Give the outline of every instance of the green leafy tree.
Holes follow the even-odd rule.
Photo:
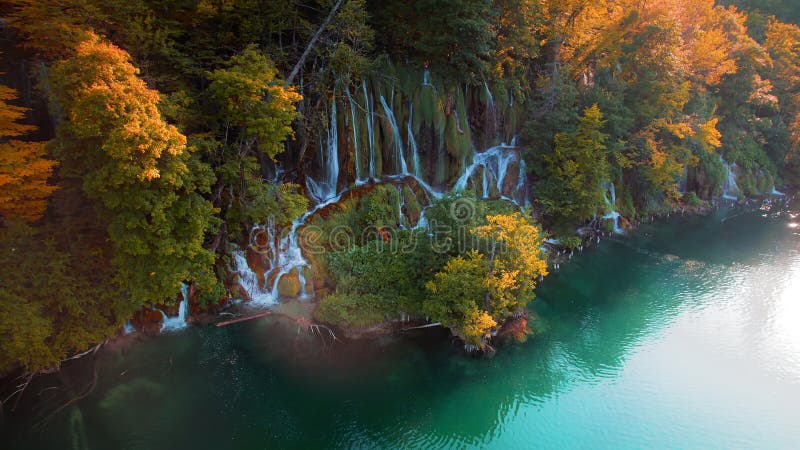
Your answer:
[[[253,46],[249,46],[242,53],[231,58],[224,67],[208,74],[210,81],[209,94],[213,103],[220,111],[216,125],[217,139],[211,144],[218,180],[215,198],[221,206],[231,205],[224,214],[230,225],[230,231],[236,231],[238,222],[263,222],[269,217],[273,217],[278,226],[288,225],[307,208],[308,204],[296,184],[268,185],[262,180],[260,159],[262,155],[274,161],[275,157],[284,150],[284,141],[293,135],[291,124],[298,116],[294,104],[303,98],[292,88],[284,86],[273,63]],[[223,199],[224,189],[227,198]]]
[[[89,246],[85,236],[69,236],[62,233],[63,224],[34,228],[18,222],[9,222],[0,232],[0,269],[4,274],[0,283],[0,374],[19,368],[31,373],[57,366],[64,359],[112,336],[135,308],[129,301],[121,299],[110,286],[110,272],[94,261],[106,261],[102,254]],[[54,237],[64,240],[77,240],[80,249],[58,247]]]
[[[385,31],[380,35],[385,41],[384,45],[402,59],[410,56],[417,64],[443,72],[451,79],[466,79],[479,80],[481,75],[487,71],[492,55],[496,32],[493,26],[493,12],[488,2],[481,0],[415,0],[376,5],[373,11],[376,16],[376,28]]]
[[[64,120],[58,127],[54,150],[64,166],[64,176],[82,178],[84,190],[97,204],[108,223],[108,231],[114,246],[114,261],[119,287],[136,303],[148,302],[159,303],[174,296],[183,281],[197,280],[207,289],[216,283],[210,270],[215,256],[203,247],[205,233],[213,228],[212,207],[200,194],[208,191],[212,174],[208,167],[191,155],[184,136],[174,127],[163,120],[158,108],[159,94],[145,85],[126,52],[94,35],[77,46],[74,56],[59,62],[53,67],[51,80],[54,97],[64,114]]]
[[[486,277],[488,266],[487,262],[478,251],[470,251],[465,257],[457,256],[450,259],[441,271],[435,274],[434,278],[425,285],[429,297],[422,309],[431,319],[451,328],[454,333],[462,337],[467,343],[477,346],[483,346],[491,331],[497,324],[483,306],[484,299],[489,292],[486,285]]]
[[[543,241],[540,228],[519,213],[486,216],[486,224],[473,229],[472,233],[481,240],[481,251],[471,250],[464,255],[453,256],[425,285],[428,297],[422,308],[425,314],[449,327],[469,344],[481,347],[485,345],[493,329],[509,317],[521,311],[532,298],[538,277],[547,275],[546,262],[539,249]]]
[[[242,53],[231,58],[227,68],[216,70],[208,75],[211,82],[209,89],[210,95],[221,110],[223,141],[226,145],[235,145],[240,153],[247,153],[253,150],[257,150],[274,159],[277,154],[283,151],[283,143],[288,136],[293,136],[291,125],[297,114],[294,104],[303,98],[290,87],[285,87],[277,77],[277,70],[272,62],[259,52],[256,46],[249,46]]]
[[[599,107],[595,105],[584,110],[584,114],[579,120],[578,129],[574,132],[556,134],[554,151],[544,159],[547,177],[538,187],[539,199],[546,213],[554,216],[582,220],[592,217],[604,204],[604,185],[610,178],[609,164],[606,157],[606,134],[602,132],[604,123]]]

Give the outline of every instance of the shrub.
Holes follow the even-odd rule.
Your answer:
[[[325,323],[340,326],[368,326],[382,322],[385,318],[384,306],[379,296],[368,294],[344,294],[336,293],[327,296],[322,299],[314,313],[315,319]]]
[[[688,205],[693,206],[698,206],[702,204],[702,201],[694,191],[691,191],[684,194],[684,200]]]

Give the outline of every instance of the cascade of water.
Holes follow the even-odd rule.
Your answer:
[[[350,105],[351,119],[351,124],[353,135],[353,144],[354,152],[356,185],[360,185],[366,182],[361,176],[362,172],[361,167],[361,161],[359,141],[358,123],[356,113],[356,103],[352,96],[348,85],[346,88],[346,94]]]
[[[401,230],[406,228],[405,223],[403,212],[405,205],[405,195],[404,191],[403,186],[399,186],[399,196],[400,198],[398,204],[398,226]]]
[[[233,257],[242,287],[256,304],[273,304],[278,301],[280,280],[291,273],[301,284],[301,297],[314,296],[308,293],[303,271],[308,265],[298,241],[298,230],[308,218],[321,208],[337,201],[344,192],[338,192],[339,171],[337,106],[334,100],[330,110],[330,125],[320,154],[323,172],[317,180],[307,177],[306,182],[310,196],[316,201],[316,206],[294,222],[288,235],[278,241],[274,237],[274,228],[267,225],[271,255],[268,287],[259,281],[259,276],[248,267],[246,254],[242,251],[234,252]],[[375,122],[375,110],[379,101],[394,143],[395,175],[382,175],[385,181],[407,182],[409,178],[414,178],[430,199],[443,197],[443,193],[435,190],[422,179],[423,169],[413,129],[414,102],[410,102],[406,128],[407,136],[404,142],[390,101],[381,94],[375,100],[364,79],[361,85],[364,101],[363,108],[359,99],[361,95],[345,87],[345,94],[349,103],[355,161],[355,185],[365,184],[369,179],[379,182],[380,150],[376,149]],[[515,136],[511,145],[501,144],[476,154],[456,182],[453,191],[463,190],[470,184],[482,183],[484,198],[495,194],[520,206],[528,206],[525,163],[515,149]],[[398,207],[398,223],[401,228],[411,227],[410,219],[404,216],[406,194],[401,187]],[[425,206],[414,228],[428,229]],[[492,112],[496,108],[491,90],[485,82],[487,102]],[[430,73],[426,70],[423,76],[423,86],[433,87],[430,81]],[[362,109],[365,115],[365,125],[359,125],[357,109]],[[404,147],[408,150],[413,162],[413,169],[408,167]],[[509,174],[509,165],[517,161],[519,170]],[[445,178],[437,175],[437,184]],[[443,142],[437,149],[443,153]],[[477,171],[480,166],[481,170],[479,182]],[[361,155],[368,150],[368,168],[366,155]],[[439,154],[442,167],[445,160]],[[515,175],[517,180],[506,179]]]
[[[484,85],[487,98],[487,103],[490,109],[493,110],[495,109],[494,99],[491,91],[486,81],[484,81]]]
[[[321,181],[316,181],[307,176],[307,185],[309,193],[317,203],[321,203],[336,195],[337,189],[339,172],[338,149],[338,130],[336,102],[334,98],[332,102],[329,125],[325,144],[325,148],[321,150],[320,155],[322,160],[323,174]]]
[[[365,109],[368,138],[369,154],[369,177],[376,180],[375,159],[375,148],[374,125],[374,108],[372,99],[368,92],[365,80],[362,80],[362,86],[366,108]]]
[[[161,311],[164,318],[161,331],[176,331],[184,328],[187,326],[187,322],[189,303],[189,285],[185,283],[181,283],[181,291],[182,299],[179,305],[178,314],[176,317],[169,317],[162,311]]]
[[[740,191],[736,182],[736,172],[735,174],[736,164],[734,163],[728,163],[722,159],[722,157],[720,154],[720,159],[725,166],[726,170],[726,179],[723,184],[723,193],[722,197],[726,199],[733,200],[738,200],[738,198]]]
[[[485,164],[482,171],[482,187],[483,199],[489,199],[489,180],[490,172]]]
[[[519,162],[518,181],[516,186],[512,195],[512,201],[521,207],[525,207],[529,206],[529,200],[527,195],[526,182],[526,167],[524,159],[520,157]]]
[[[418,179],[422,179],[422,174],[419,155],[418,148],[413,133],[413,126],[412,122],[413,114],[413,102],[410,102],[409,107],[409,117],[407,125],[408,140],[408,144],[412,152],[413,161],[414,167],[414,174]]]
[[[605,197],[606,205],[610,211],[601,218],[606,219],[612,219],[614,224],[614,233],[619,234],[623,232],[619,225],[619,221],[620,215],[616,210],[616,199],[615,186],[613,182],[609,182],[607,186],[607,192]]]
[[[684,165],[683,172],[681,178],[679,182],[679,192],[685,193],[687,189],[688,177],[688,165]]]
[[[279,301],[279,291],[278,286],[282,277],[296,270],[301,289],[300,298],[308,298],[314,295],[307,290],[303,269],[309,266],[308,261],[303,256],[298,237],[298,229],[304,225],[308,218],[321,209],[338,201],[346,191],[317,205],[292,223],[292,226],[288,235],[281,239],[280,245],[275,251],[276,256],[271,270],[276,273],[270,290],[263,289],[259,284],[257,275],[250,269],[243,251],[237,251],[233,252],[234,263],[239,276],[240,285],[248,294],[253,304],[272,305]]]
[[[483,198],[489,198],[490,183],[493,179],[495,187],[500,195],[503,196],[503,185],[508,172],[509,164],[515,161],[520,161],[520,165],[524,169],[523,163],[517,151],[508,151],[515,147],[502,144],[485,151],[474,155],[472,164],[466,167],[464,172],[455,183],[453,191],[462,191],[467,188],[467,183],[473,176],[478,167],[482,167],[482,178]],[[518,182],[511,196],[513,198],[517,191],[524,187],[524,178],[522,184]]]
[[[399,174],[409,174],[404,155],[402,142],[399,130],[393,111],[388,105],[383,95],[380,95],[380,102],[384,110],[384,112],[392,130],[393,139],[395,144],[395,150],[397,157],[400,171]]]
[[[134,327],[131,323],[130,321],[126,321],[123,325],[123,330],[126,335],[136,332]]]
[[[615,184],[612,182],[608,184],[608,189],[606,199],[607,203],[614,209],[616,205],[616,201]]]
[[[233,260],[235,269],[238,275],[239,284],[249,296],[251,301],[258,304],[264,304],[269,303],[273,300],[271,293],[262,288],[258,280],[257,274],[250,269],[244,251],[238,250],[232,253]]]
[[[773,184],[773,187],[771,191],[770,190],[770,195],[779,196],[785,196],[786,194],[777,190]]]
[[[428,227],[428,222],[425,213],[427,211],[427,207],[422,210],[420,217],[414,229],[427,229]]]
[[[484,81],[484,86],[486,94],[488,110],[490,114],[491,124],[492,128],[491,132],[496,133],[498,128],[497,117],[497,111],[493,95],[486,81]]]

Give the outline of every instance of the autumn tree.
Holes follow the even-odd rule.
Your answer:
[[[484,307],[484,299],[488,292],[486,284],[487,263],[483,256],[475,250],[465,256],[457,256],[450,259],[441,271],[435,274],[434,278],[425,285],[430,298],[423,304],[423,311],[433,320],[437,321],[450,328],[456,334],[460,336],[469,344],[476,346],[483,346],[485,342],[490,336],[491,330],[498,324]]]
[[[498,323],[511,315],[519,312],[533,298],[537,280],[541,277],[547,275],[546,261],[540,250],[544,238],[539,227],[519,212],[508,215],[494,215],[486,217],[487,224],[476,228],[471,231],[482,243],[482,250],[487,260],[486,284],[488,291],[483,305]]]
[[[95,35],[77,45],[74,57],[60,61],[53,67],[51,80],[53,95],[64,114],[54,145],[55,153],[63,163],[63,176],[82,178],[84,191],[97,205],[108,222],[108,231],[114,246],[114,261],[119,287],[137,303],[146,302],[159,303],[175,295],[182,281],[196,280],[209,289],[215,282],[210,271],[215,256],[203,248],[204,234],[213,227],[212,206],[199,194],[208,192],[212,174],[208,167],[193,156],[184,136],[173,126],[164,121],[158,108],[159,94],[145,85],[126,52]]]
[[[13,9],[10,15],[10,24],[19,30],[24,38],[21,45],[34,50],[40,55],[49,58],[65,57],[73,52],[78,43],[88,38],[92,24],[101,23],[109,18],[93,0],[10,0]]]
[[[54,162],[45,158],[46,152],[44,142],[31,142],[15,139],[33,130],[34,127],[20,123],[27,109],[8,103],[16,99],[16,93],[13,89],[0,85],[0,216],[9,219],[20,219],[31,222],[41,218],[45,210],[48,197],[56,188],[46,182],[52,173]]]
[[[449,327],[469,344],[483,348],[495,327],[511,316],[522,311],[527,303],[533,299],[535,286],[539,277],[547,275],[546,262],[540,250],[543,240],[539,227],[519,213],[486,216],[486,224],[474,228],[471,233],[480,241],[479,250],[472,250],[463,255],[453,256],[426,286],[429,299],[422,305],[425,314]]]
[[[773,122],[773,131],[783,138],[783,145],[773,146],[767,146],[771,159],[776,161],[781,169],[785,164],[784,176],[793,181],[800,179],[800,140],[797,126],[800,121],[800,59],[800,26],[793,24],[788,24],[772,19],[768,24],[764,45],[770,56],[773,64],[767,75],[775,88],[773,92],[778,99],[780,107],[780,115]]]

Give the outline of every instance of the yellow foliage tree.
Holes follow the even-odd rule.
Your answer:
[[[519,213],[507,215],[495,215],[486,217],[488,224],[473,229],[473,234],[485,241],[485,252],[488,263],[486,282],[487,292],[485,298],[485,308],[495,320],[500,321],[519,311],[533,296],[538,278],[547,275],[547,266],[540,249],[544,238],[539,227]]]
[[[16,93],[13,89],[0,85],[0,215],[8,219],[20,219],[30,222],[40,219],[45,211],[48,197],[56,188],[47,184],[55,163],[45,158],[45,142],[29,142],[11,139],[32,131],[34,127],[20,123],[27,109],[7,103],[18,98]]]

